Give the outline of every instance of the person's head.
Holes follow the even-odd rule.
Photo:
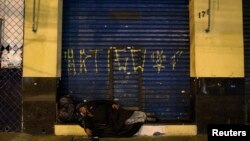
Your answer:
[[[86,114],[87,112],[87,107],[85,106],[81,107],[80,106],[79,113]]]
[[[85,103],[81,103],[77,105],[76,108],[77,112],[79,112],[81,114],[86,114],[87,112],[87,107]]]

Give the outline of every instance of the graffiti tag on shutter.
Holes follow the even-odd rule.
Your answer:
[[[114,54],[114,63],[116,63],[118,68],[118,71],[121,71],[129,74],[130,71],[135,71],[133,72],[139,71],[144,72],[145,70],[145,66],[147,58],[148,55],[148,60],[151,59],[151,62],[152,68],[156,69],[156,72],[159,73],[164,69],[166,69],[167,56],[164,50],[155,50],[150,52],[145,49],[136,49],[132,47],[126,47],[131,49],[118,49],[115,47],[111,47]],[[98,68],[98,57],[99,53],[104,52],[106,52],[105,55],[107,55],[107,70],[110,66],[109,58],[110,56],[110,52],[111,52],[108,48],[107,50],[99,49],[101,50],[95,49],[81,49],[78,51],[73,50],[75,49],[68,49],[68,50],[64,52],[64,57],[67,61],[67,66],[68,74],[70,75],[74,75],[91,72],[97,73],[99,72]],[[176,66],[179,61],[179,59],[183,53],[183,51],[177,50],[173,55],[169,57],[170,59],[170,65],[172,66],[172,70],[176,70]],[[104,58],[99,58],[102,59]],[[86,62],[89,61],[88,63]]]

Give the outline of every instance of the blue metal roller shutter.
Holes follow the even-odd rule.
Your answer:
[[[69,94],[78,99],[85,99],[89,100],[98,99],[114,99],[126,107],[138,108],[147,112],[154,114],[163,120],[189,120],[191,116],[190,114],[189,73],[189,29],[188,0],[64,0],[63,13],[63,43],[62,76],[60,94]]]

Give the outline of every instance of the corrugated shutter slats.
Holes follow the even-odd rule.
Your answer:
[[[64,0],[63,27],[63,50],[62,73],[62,90],[64,94],[70,94],[80,99],[85,99],[89,100],[98,99],[108,99],[113,98],[126,107],[134,107],[156,115],[163,120],[185,120],[190,119],[189,68],[189,23],[188,0],[83,0]]]

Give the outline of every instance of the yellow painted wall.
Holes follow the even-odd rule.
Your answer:
[[[197,126],[195,125],[161,125],[157,124],[159,125],[143,125],[140,130],[137,134],[137,136],[152,136],[154,132],[158,132],[156,131],[163,133],[167,136],[193,136],[197,135]],[[54,126],[55,130],[55,135],[63,135],[83,136],[87,136],[83,128],[78,125],[56,125]],[[163,129],[165,130],[162,130]]]
[[[190,23],[191,47],[190,51],[191,55],[191,76],[194,77],[244,77],[244,59],[243,36],[243,29],[242,6],[242,0],[211,0],[211,29],[208,33],[204,30],[207,29],[208,23],[208,17],[207,13],[202,13],[202,11],[207,11],[208,7],[208,0],[190,0],[190,18]],[[199,17],[199,12],[201,13]]]
[[[37,10],[38,22],[37,26],[38,26],[37,32],[32,32],[33,6],[33,0],[25,0],[25,11],[24,40],[23,63],[23,77],[55,77],[60,76],[60,71],[61,65],[60,67],[61,43],[60,45],[61,37],[60,14],[59,10],[61,10],[60,6],[61,0],[36,0]]]

